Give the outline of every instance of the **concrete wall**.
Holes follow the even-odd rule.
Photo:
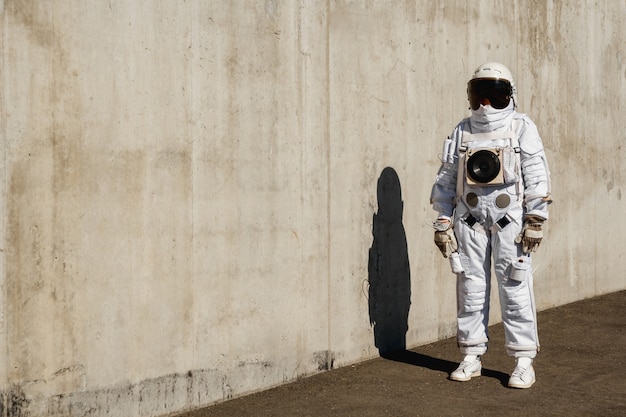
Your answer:
[[[622,1],[278,1],[190,1],[0,0],[2,22],[1,41],[0,187],[2,224],[0,360],[4,416],[159,416],[220,401],[377,356],[381,348],[425,343],[454,334],[454,278],[432,242],[432,231],[425,223],[433,217],[428,198],[443,140],[467,111],[465,84],[472,69],[487,59],[507,63],[517,78],[520,108],[535,120],[544,139],[553,175],[554,202],[545,243],[536,257],[536,291],[540,309],[626,288],[621,248],[626,229],[623,207],[626,88],[626,4]]]

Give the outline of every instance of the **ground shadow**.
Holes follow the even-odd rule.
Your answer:
[[[458,363],[422,354],[414,351],[405,350],[388,353],[382,356],[386,359],[404,363],[446,373],[449,377],[450,373],[455,370],[458,365]],[[508,383],[509,375],[499,371],[483,368],[482,371],[482,376],[497,379],[503,386],[507,387]]]
[[[378,349],[381,356],[393,352],[406,350],[406,333],[408,329],[408,319],[411,295],[410,271],[406,236],[404,227],[402,222],[403,206],[399,177],[393,168],[387,167],[382,172],[378,180],[377,189],[378,212],[373,214],[373,224],[372,228],[373,242],[369,251],[368,272],[369,289],[368,294],[370,323],[374,330],[375,345]]]

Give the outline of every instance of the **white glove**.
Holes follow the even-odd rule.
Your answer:
[[[523,253],[527,254],[531,252],[535,252],[539,246],[543,238],[543,231],[542,229],[543,219],[537,218],[528,218],[525,223],[523,228],[521,232],[516,239],[516,243],[522,243]]]
[[[434,237],[434,241],[444,257],[444,258],[448,258],[450,254],[457,251],[458,247],[457,241],[455,236],[451,222],[447,219],[438,219],[433,223],[433,227],[435,230]]]

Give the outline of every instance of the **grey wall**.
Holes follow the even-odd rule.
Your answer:
[[[0,0],[2,22],[0,195],[2,216],[0,365],[5,415],[56,416],[159,416],[220,401],[377,356],[380,349],[416,345],[454,335],[454,278],[431,240],[429,195],[443,140],[468,112],[464,86],[471,71],[486,59],[504,62],[516,75],[521,109],[537,123],[551,162],[554,201],[545,241],[536,257],[536,293],[540,309],[626,288],[621,248],[626,229],[622,203],[626,88],[626,4],[622,1],[246,1],[190,1]]]

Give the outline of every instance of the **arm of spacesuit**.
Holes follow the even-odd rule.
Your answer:
[[[552,202],[551,198],[550,181],[549,173],[544,151],[536,154],[522,162],[523,175],[524,181],[524,201],[526,209],[526,217],[538,217],[548,220],[548,205]]]
[[[457,143],[454,134],[445,140],[441,157],[441,164],[431,191],[430,201],[434,210],[438,212],[437,220],[432,224],[435,230],[434,241],[444,257],[448,258],[452,253],[457,251],[457,243],[451,220],[454,212],[455,201],[456,197],[457,179],[458,170],[456,161],[458,160],[456,149]]]
[[[435,182],[431,191],[431,196],[430,200],[434,210],[439,213],[438,218],[444,218],[451,219],[454,211],[454,201],[456,193],[456,179],[457,171],[456,167],[451,164],[446,163],[442,163],[437,175]]]
[[[535,125],[531,120],[526,118],[520,137],[521,163],[521,168],[524,184],[524,199],[526,218],[541,219],[548,220],[548,205],[552,202],[551,197],[551,192],[550,173],[545,153],[544,147]]]
[[[524,226],[516,241],[522,244],[523,253],[528,253],[536,251],[543,238],[542,222],[548,219],[548,206],[551,202],[550,172],[548,166],[544,148],[536,127],[530,119],[525,118],[519,141],[521,154],[520,158],[524,189],[524,199],[525,211]]]
[[[457,148],[459,136],[457,128],[452,135],[444,141],[443,151],[441,157],[441,164],[431,191],[430,201],[434,210],[439,213],[438,218],[443,219],[451,219],[453,215],[455,203],[457,182],[458,166],[457,162],[458,158]]]

